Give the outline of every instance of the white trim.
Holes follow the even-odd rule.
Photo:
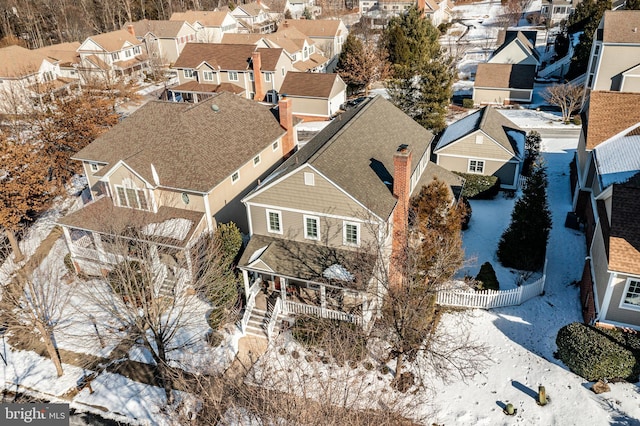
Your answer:
[[[129,208],[136,210],[149,211],[153,211],[152,207],[149,202],[147,195],[147,192],[145,188],[138,188],[132,185],[128,186],[121,184],[113,184],[116,194],[117,205],[120,207]],[[131,206],[128,190],[133,190],[135,194],[136,200],[138,207]],[[119,196],[118,189],[122,189],[126,200],[127,205],[123,205]],[[146,208],[142,208],[141,199],[138,191],[142,191],[144,198]]]
[[[318,216],[304,215],[303,216],[303,227],[304,237],[305,239],[314,240],[320,240],[320,219]],[[317,235],[314,237],[308,235],[307,230],[307,219],[315,220],[316,224],[316,231]]]
[[[248,202],[244,202],[245,205],[250,206],[258,207],[272,210],[276,209],[279,211],[284,211],[303,214],[337,219],[355,222],[364,223],[380,223],[373,220],[363,220],[360,218],[349,216],[345,216],[312,211],[278,206],[271,204],[254,203]]]
[[[626,279],[625,285],[620,301],[618,308],[627,310],[636,311],[640,311],[640,305],[634,305],[626,303],[625,299],[630,286],[632,280],[640,286],[640,280],[630,277]],[[640,293],[638,296],[640,297]],[[617,278],[617,273],[616,276]]]
[[[360,246],[361,240],[361,234],[360,223],[348,221],[344,221],[343,224],[343,245],[347,246],[356,247]],[[354,245],[354,243],[347,242],[347,228],[348,224],[350,226],[355,226],[357,231],[357,241]]]
[[[210,205],[209,204],[209,194],[207,193],[208,194],[204,194],[203,199],[204,203],[206,220],[207,224],[207,227],[209,231],[213,232],[213,223]]]
[[[484,175],[486,167],[485,166],[485,160],[476,158],[468,158],[467,165],[467,173],[471,174]],[[474,166],[476,170],[471,170],[471,162],[476,162],[475,166]],[[479,171],[476,169],[482,169]]]
[[[603,300],[602,306],[600,311],[600,315],[606,316],[609,308],[612,296],[613,290],[613,282],[617,277],[617,273],[610,273],[609,276]]]
[[[250,238],[253,234],[253,227],[251,217],[251,208],[249,204],[245,204],[246,208],[246,212],[248,221],[249,231],[249,236]]]
[[[267,209],[265,210],[266,214],[266,228],[268,233],[283,234],[283,229],[282,212],[278,210]],[[279,230],[272,230],[271,227],[270,216],[271,212],[278,215],[278,222]]]
[[[309,172],[305,172],[303,173],[304,177],[304,182],[305,186],[315,186],[315,176],[313,173]]]
[[[629,328],[640,331],[640,325],[636,325],[628,323],[623,323],[615,321],[606,320],[604,321],[596,320],[596,322],[602,324],[607,325],[611,325],[620,328]]]
[[[508,163],[512,163],[516,164],[522,162],[519,160],[514,160],[513,154],[510,159],[501,159],[484,157],[479,159],[487,161],[494,161],[499,162],[502,164]],[[450,154],[445,153],[434,152],[438,157],[444,157],[474,159],[479,158],[468,155]],[[519,157],[514,157],[517,158]]]

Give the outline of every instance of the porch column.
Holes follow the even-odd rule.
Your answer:
[[[70,235],[69,229],[66,227],[62,227],[63,233],[68,250],[73,258],[74,252],[72,246],[73,246]]]
[[[193,93],[193,97],[194,103],[198,103],[198,95],[197,93]]]
[[[100,236],[100,234],[96,233],[92,233],[97,251],[98,255],[98,259],[101,264],[109,264],[108,257],[103,245]],[[117,259],[117,255],[114,255],[116,258]]]
[[[282,311],[284,314],[288,314],[288,311],[286,307],[286,300],[287,295],[286,286],[286,280],[284,277],[280,277],[281,292],[282,302]]]
[[[326,287],[323,285],[321,285],[320,288],[320,297],[321,307],[322,317],[325,317],[326,303]]]
[[[248,271],[244,270],[242,270],[242,273],[244,285],[245,295],[245,299],[248,300],[248,297],[250,285],[250,280],[248,275]]]

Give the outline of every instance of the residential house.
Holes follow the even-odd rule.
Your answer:
[[[279,25],[279,31],[293,27],[315,42],[316,46],[331,62],[328,68],[332,70],[342,50],[342,47],[348,34],[348,30],[342,20],[338,19],[334,20],[322,19],[313,20],[299,19],[286,19]]]
[[[473,94],[473,100],[476,105],[505,105],[517,103],[527,103],[531,102],[533,94],[534,80],[536,72],[536,66],[532,65],[521,65],[490,63],[479,63],[477,69],[474,83]]]
[[[593,39],[591,54],[588,67],[588,76],[585,90],[599,90],[633,92],[640,92],[640,33],[639,29],[640,23],[640,10],[617,10],[605,12]]]
[[[398,16],[405,13],[411,7],[416,5],[426,18],[430,19],[431,23],[436,27],[443,23],[451,22],[453,3],[449,0],[359,0],[359,9],[362,16],[372,19],[378,23],[374,24],[377,27],[385,23],[394,16]]]
[[[259,1],[243,4],[239,4],[230,12],[239,22],[240,25],[239,32],[258,33],[262,33],[264,34],[274,32],[276,29],[276,21],[271,15],[269,7]]]
[[[437,138],[433,152],[436,164],[452,171],[498,177],[502,188],[509,189],[517,189],[518,182],[524,159],[525,132],[498,111],[492,107],[485,107],[449,125]]]
[[[435,173],[452,174],[429,162],[432,134],[381,96],[366,101],[357,108],[341,114],[244,198],[250,229],[250,240],[239,262],[243,275],[248,306],[268,306],[269,331],[280,314],[292,315],[303,314],[348,321],[368,327],[379,311],[384,286],[377,265],[388,265],[389,255],[394,256],[406,246],[406,234],[410,196],[417,193],[424,183],[431,181]],[[374,245],[385,255],[379,256],[369,249]],[[460,186],[460,177],[452,176]]]
[[[80,57],[77,50],[81,44],[78,42],[66,42],[43,47],[35,50],[35,51],[43,54],[55,61],[57,61],[60,72],[59,74],[59,78],[71,80],[79,80],[79,75],[77,69],[80,62]]]
[[[77,85],[77,81],[63,78],[59,60],[40,50],[31,50],[15,45],[0,48],[0,112],[14,114],[19,114],[30,110],[33,105],[40,105],[60,93],[69,93],[73,86]]]
[[[97,274],[129,258],[128,253],[114,242],[125,233],[132,238],[131,244],[153,244],[158,258],[154,261],[164,277],[189,277],[189,271],[174,271],[176,257],[190,258],[190,251],[201,236],[213,233],[218,223],[235,222],[244,232],[248,231],[244,209],[240,199],[297,148],[296,120],[291,115],[290,101],[282,101],[277,109],[227,93],[220,93],[198,104],[150,101],[72,157],[82,162],[88,181],[92,202],[59,220],[75,267],[89,274]],[[139,233],[126,232],[133,226]]]
[[[80,65],[78,69],[81,79],[84,84],[96,82],[110,82],[120,79],[130,80],[144,78],[143,72],[148,69],[149,63],[144,44],[126,29],[119,30],[88,37],[77,50],[80,56]]]
[[[223,38],[223,43],[242,44],[255,44],[259,46],[282,48],[290,59],[295,69],[302,72],[325,72],[329,62],[329,58],[325,57],[322,52],[317,49],[314,41],[298,30],[294,28],[286,28],[275,33],[267,34],[225,34]]]
[[[540,63],[540,57],[535,47],[537,34],[537,31],[516,31],[508,30],[506,31],[500,31],[498,35],[498,41],[501,45],[493,53],[487,62],[497,64],[530,65],[535,66],[536,72]]]
[[[236,18],[228,11],[194,11],[190,10],[185,12],[176,12],[172,14],[170,20],[175,21],[186,21],[196,29],[196,38],[198,42],[213,43],[220,43],[222,39],[223,34],[228,33],[237,33],[239,24]]]
[[[277,94],[288,71],[293,69],[291,62],[280,48],[260,48],[254,45],[197,43],[189,43],[185,48],[173,67],[178,71],[179,84],[170,89],[174,92],[181,93],[183,98],[190,102],[197,102],[221,91],[229,91],[245,98],[277,103]]]
[[[286,0],[284,7],[283,14],[288,10],[291,14],[294,19],[298,19],[302,18],[306,9],[313,17],[320,15],[322,11],[321,7],[315,5],[315,0]]]
[[[144,42],[150,61],[156,66],[167,66],[175,62],[179,56],[187,42],[192,42],[196,40],[197,31],[192,25],[185,21],[153,20],[145,19],[131,23],[126,23],[123,27],[139,40]]]
[[[545,18],[545,22],[550,26],[554,26],[566,20],[575,8],[574,0],[543,0],[540,13]]]
[[[341,105],[346,101],[346,85],[338,74],[289,72],[285,77],[284,81],[280,89],[281,94],[292,100],[293,114],[305,121],[312,121],[327,120],[334,116],[339,110]]]

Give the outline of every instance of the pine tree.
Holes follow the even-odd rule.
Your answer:
[[[567,74],[568,79],[574,78],[586,72],[587,68],[594,36],[605,10],[611,10],[612,6],[611,0],[586,0],[576,6],[576,10],[570,17],[568,23],[576,31],[583,28],[584,32],[579,36],[579,44],[575,47],[574,55],[571,60],[570,68]]]
[[[352,33],[348,35],[337,63],[336,71],[350,88],[352,90],[357,90],[363,88],[367,92],[373,82],[385,78],[388,73],[389,68],[388,63],[374,43],[368,40],[363,42],[355,35]]]
[[[640,0],[627,0],[625,4],[625,10],[640,10]]]
[[[522,197],[517,200],[512,213],[510,225],[504,232],[499,242],[497,254],[499,259],[503,266],[522,270],[533,271],[539,270],[544,265],[548,238],[552,225],[551,216],[548,204],[546,189],[547,181],[546,168],[538,163],[533,165],[532,171],[523,190]]]

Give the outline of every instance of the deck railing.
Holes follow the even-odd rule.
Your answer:
[[[362,324],[362,320],[360,316],[324,308],[318,306],[314,306],[290,301],[286,301],[286,306],[289,313],[294,314],[312,315],[324,318],[350,322],[360,325]]]
[[[249,292],[246,297],[247,303],[245,307],[245,311],[239,325],[241,332],[244,334],[250,319],[252,311],[255,305],[255,297],[260,290],[262,281],[259,277],[252,285],[249,289]]]

